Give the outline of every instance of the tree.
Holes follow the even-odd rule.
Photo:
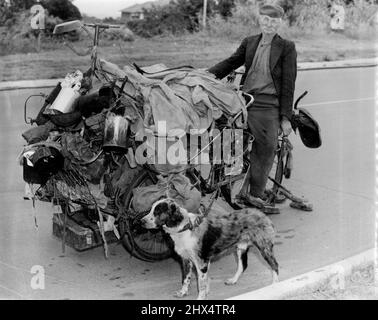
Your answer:
[[[26,10],[33,6],[37,2],[34,0],[11,0],[9,1],[10,7],[13,10],[19,11],[23,10]]]
[[[82,16],[79,10],[71,1],[67,0],[45,0],[41,2],[41,3],[45,9],[47,9],[50,15],[57,17],[65,21],[67,20],[71,20],[82,19]]]
[[[0,26],[5,25],[6,21],[10,21],[15,18],[17,14],[21,11],[27,10],[28,9],[33,5],[35,4],[35,0],[7,0],[9,1],[0,0]]]
[[[204,0],[177,0],[169,3],[168,5],[156,7],[154,6],[148,10],[144,10],[144,20],[128,21],[128,26],[132,31],[141,36],[149,37],[166,33],[175,34],[179,34],[186,31],[193,32],[198,31],[200,24],[200,19],[202,15]],[[208,0],[208,7],[207,12],[209,16],[214,12],[215,4],[215,0]]]
[[[102,21],[107,24],[118,24],[120,22],[119,19],[111,17],[105,17]]]
[[[289,22],[289,25],[293,25],[296,20],[297,17],[294,11],[295,5],[296,5],[296,1],[294,0],[282,0],[280,3],[285,12],[285,14]]]
[[[176,0],[177,10],[181,16],[183,16],[190,21],[190,25],[188,31],[192,32],[198,30],[200,23],[201,13],[203,12],[203,8],[204,0]],[[212,14],[215,4],[213,0],[208,0],[207,7],[207,15],[209,16]]]
[[[235,0],[219,0],[218,4],[217,4],[216,8],[220,15],[225,18],[232,16],[232,11],[235,7]]]
[[[192,28],[191,20],[180,12],[179,7],[175,4],[170,4],[160,7],[156,7],[154,6],[148,10],[144,10],[144,20],[139,20],[129,21],[127,25],[133,32],[141,36],[146,37],[151,37],[156,35],[160,35],[166,33],[174,34],[178,34],[183,32]]]

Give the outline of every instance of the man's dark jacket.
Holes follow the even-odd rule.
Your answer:
[[[277,94],[279,98],[280,106],[280,115],[285,116],[289,119],[291,118],[296,76],[297,74],[297,55],[294,42],[282,38],[278,35],[275,35],[272,41],[270,59],[270,68],[272,77]],[[233,70],[244,64],[245,66],[245,72],[241,80],[242,85],[252,64],[256,51],[258,45],[261,39],[262,34],[252,36],[248,37],[243,40],[239,48],[228,58],[207,70],[214,74],[217,78],[221,79],[228,75]]]

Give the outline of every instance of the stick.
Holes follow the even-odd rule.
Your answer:
[[[105,235],[104,228],[104,223],[102,214],[96,204],[96,209],[98,213],[99,219],[100,221],[98,223],[100,230],[101,236],[103,240],[104,244],[104,250],[105,258],[108,259],[108,247]]]
[[[36,202],[35,193],[33,189],[33,185],[31,184],[29,184],[30,189],[32,196],[33,217],[34,219],[35,228],[38,229],[37,217],[37,213],[35,204]]]
[[[62,245],[62,253],[65,254],[65,248],[66,236],[66,232],[67,218],[69,207],[68,203],[66,200],[64,207],[64,217],[63,228]]]

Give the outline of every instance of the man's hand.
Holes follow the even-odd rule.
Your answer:
[[[281,119],[280,130],[281,128],[280,133],[282,132],[284,136],[289,136],[292,130],[291,122],[285,117],[283,117],[282,121]]]

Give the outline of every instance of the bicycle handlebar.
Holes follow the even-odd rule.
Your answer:
[[[102,24],[96,24],[88,23],[84,23],[84,27],[85,26],[93,28],[100,27],[98,28],[107,29],[113,28],[118,29],[122,27],[119,25]]]
[[[299,96],[295,102],[294,107],[295,111],[297,108],[297,106],[299,102],[302,98],[308,94],[308,93],[307,89],[301,96]]]
[[[242,94],[250,98],[250,99],[246,106],[246,109],[248,109],[254,101],[253,95],[243,92]]]

